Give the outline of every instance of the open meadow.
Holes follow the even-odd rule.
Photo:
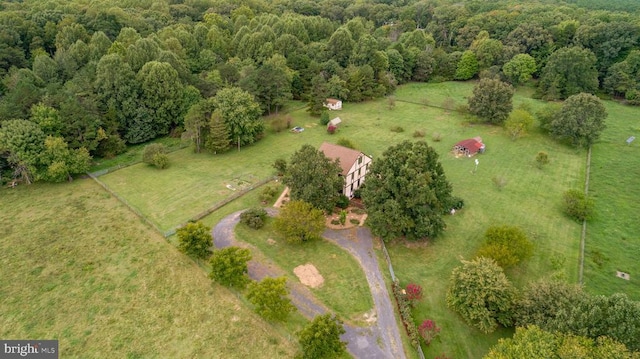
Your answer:
[[[230,291],[211,282],[206,273],[95,183],[87,179],[58,185],[40,184],[0,190],[0,230],[2,234],[0,264],[0,337],[6,339],[59,339],[60,358],[224,358],[293,357],[299,346],[280,328],[266,323]]]
[[[610,294],[614,292],[627,293],[632,300],[640,301],[640,223],[638,219],[640,215],[640,109],[611,102],[605,102],[608,113],[607,126],[600,140],[593,146],[591,162],[589,193],[595,201],[595,218],[588,223],[585,245],[585,267],[583,281],[588,291],[597,294]],[[618,271],[629,274],[629,280],[616,277]],[[627,146],[626,140],[632,135],[637,139]]]
[[[278,158],[287,159],[304,144],[318,146],[324,141],[335,142],[341,138],[349,139],[358,149],[376,158],[388,147],[404,140],[425,140],[438,151],[448,179],[453,185],[454,195],[465,199],[465,208],[446,218],[447,229],[440,238],[424,243],[391,242],[387,247],[402,285],[414,282],[424,287],[426,296],[413,312],[417,322],[432,318],[443,331],[425,352],[429,358],[443,353],[454,358],[481,358],[499,338],[511,336],[512,330],[501,329],[487,336],[468,326],[458,315],[448,309],[444,300],[451,272],[464,259],[472,259],[488,226],[504,224],[521,227],[535,244],[534,256],[506,273],[518,288],[543,278],[558,278],[578,282],[581,225],[562,214],[562,194],[569,189],[584,189],[587,152],[558,143],[536,129],[514,142],[501,127],[478,124],[453,110],[471,95],[474,83],[448,83],[403,85],[396,92],[394,106],[386,99],[357,104],[347,103],[342,111],[331,112],[331,117],[340,116],[344,122],[333,136],[303,109],[291,110],[292,126],[305,127],[304,133],[274,132],[267,123],[267,135],[256,144],[215,156],[209,153],[194,154],[189,147],[169,154],[171,165],[164,171],[141,163],[103,175],[99,179],[166,232],[241,190],[275,174],[272,164]],[[178,276],[204,283],[196,286],[181,282],[162,285],[162,299],[192,291],[189,300],[217,302],[216,296],[225,294],[230,304],[202,320],[211,328],[235,319],[260,331],[270,327],[250,313],[248,307],[226,291],[210,285],[203,264],[199,269],[95,185],[78,180],[70,185],[24,187],[15,192],[5,191],[0,196],[4,208],[18,198],[23,205],[13,206],[9,217],[18,219],[4,226],[14,242],[2,246],[16,245],[27,233],[25,229],[33,218],[49,218],[50,224],[36,242],[25,241],[35,249],[43,240],[67,248],[53,233],[63,233],[70,238],[89,238],[76,244],[82,249],[69,264],[61,260],[47,264],[56,267],[74,266],[78,260],[92,261],[91,272],[74,274],[82,279],[66,285],[75,290],[96,273],[96,263],[123,277],[122,281],[140,281],[144,269],[149,276],[165,273],[154,281],[169,280]],[[588,225],[584,279],[589,292],[607,294],[622,290],[638,301],[638,263],[632,255],[639,252],[638,226],[639,170],[638,142],[628,146],[623,142],[630,134],[640,138],[637,109],[607,102],[610,123],[601,140],[594,146],[591,171],[591,192],[596,201],[597,218]],[[293,278],[291,265],[275,246],[265,245],[268,228],[257,233],[239,226],[236,236],[257,248],[257,258],[275,263]],[[255,353],[282,353],[285,358],[296,348],[277,333],[291,334],[302,324],[297,315],[293,323],[270,331],[275,334],[261,335],[263,348]],[[329,303],[345,289],[343,283],[317,296],[351,321],[372,305],[368,302],[356,305],[346,296],[343,303]],[[202,221],[211,227],[229,213],[259,204],[257,189],[205,217]],[[103,318],[128,317],[117,304],[131,301],[131,290],[112,295],[114,288],[101,284],[102,297],[120,295],[124,298],[94,305],[96,312],[108,308]],[[481,136],[487,151],[473,158],[455,157],[450,150],[459,140]],[[514,95],[514,107],[524,104],[534,112],[546,103],[531,98],[532,89],[524,86]],[[41,276],[40,265],[8,246],[5,250],[31,263],[17,268],[15,276]],[[232,328],[230,333],[206,330],[206,336],[223,336],[230,346],[250,339]],[[98,334],[72,327],[72,339],[86,346],[94,345],[87,338]],[[536,166],[535,155],[540,151],[548,152],[550,163],[541,169]],[[104,256],[108,251],[94,244],[128,248],[126,254]],[[179,358],[184,350],[179,332],[171,342]],[[617,269],[631,274],[630,282],[614,277]],[[166,274],[176,261],[186,272]],[[138,288],[154,292],[149,282],[136,282]],[[115,328],[111,334],[100,333],[104,343],[112,343],[103,337],[122,335]],[[62,332],[55,320],[46,334]],[[46,216],[24,211],[27,203]],[[174,319],[183,314],[173,314],[173,319],[185,325],[193,319]],[[9,312],[18,315],[16,303],[8,303]],[[37,316],[46,303],[42,303],[28,315]],[[142,257],[149,262],[143,267],[133,259]],[[54,305],[56,296],[39,294]],[[319,259],[296,254],[302,262]],[[133,278],[126,268],[133,265],[137,274]],[[4,332],[15,333],[17,320],[12,326]],[[143,248],[156,248],[151,257]],[[320,270],[330,278],[332,268]],[[100,253],[102,263],[90,256]],[[72,219],[60,222],[60,214]],[[362,274],[351,269],[354,279]],[[149,320],[149,331],[153,333],[153,321]],[[158,257],[171,252],[171,259]],[[174,301],[184,305],[187,298]],[[238,353],[228,357],[246,357]],[[227,356],[216,352],[212,357]],[[475,170],[474,158],[480,162]]]

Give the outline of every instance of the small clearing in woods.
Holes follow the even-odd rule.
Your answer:
[[[294,273],[299,279],[301,283],[309,287],[314,288],[320,287],[324,283],[324,279],[313,264],[304,264],[306,265],[301,265],[294,268]]]

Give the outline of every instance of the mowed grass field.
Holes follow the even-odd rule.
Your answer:
[[[640,145],[640,109],[607,101],[606,106],[608,112],[607,127],[601,138],[593,147],[592,151],[589,192],[595,202],[596,218],[587,224],[584,282],[587,290],[595,294],[610,294],[614,292],[627,293],[632,300],[640,301],[640,220]],[[630,281],[616,277],[617,270],[630,274]],[[637,139],[628,146],[626,140],[632,135]]]
[[[55,185],[41,184],[0,190],[0,232],[2,236],[0,243],[0,339],[59,339],[60,358],[289,358],[295,356],[298,344],[280,328],[266,323],[230,291],[211,282],[204,271],[155,232],[146,226],[124,206],[91,180],[77,180],[71,183]]]
[[[425,319],[434,319],[442,329],[441,338],[426,349],[427,358],[443,353],[453,357],[481,358],[500,337],[512,335],[510,330],[503,330],[487,335],[469,327],[461,318],[447,308],[445,300],[451,271],[460,264],[460,259],[472,259],[480,245],[485,231],[491,225],[511,225],[523,228],[535,245],[535,253],[531,259],[506,274],[520,288],[530,282],[552,276],[565,278],[572,283],[577,281],[580,236],[580,225],[567,219],[561,212],[562,194],[566,189],[583,187],[586,152],[564,146],[535,131],[514,142],[498,127],[470,123],[455,113],[447,114],[442,110],[398,101],[393,112],[404,111],[395,121],[410,134],[415,130],[426,130],[428,142],[438,150],[448,178],[453,185],[455,195],[465,199],[465,208],[447,219],[447,229],[443,235],[425,245],[419,246],[394,243],[388,246],[395,270],[403,285],[411,282],[420,284],[425,290],[425,298],[414,312],[418,324]],[[471,93],[473,84],[438,84],[434,85],[409,85],[398,90],[395,100],[431,98],[446,97],[451,97],[458,103],[464,103]],[[451,148],[457,141],[480,135],[487,147],[486,152],[473,158],[457,158],[450,153]],[[544,104],[525,97],[528,93],[526,89],[514,96],[514,104],[527,103],[533,110]],[[536,168],[535,157],[539,151],[546,151],[551,159],[549,165],[542,169]],[[507,183],[501,189],[494,184],[493,177],[503,178]],[[439,132],[442,136],[441,142],[433,142],[430,137],[432,132]],[[480,162],[474,175],[474,158]]]
[[[281,235],[274,231],[273,219],[268,218],[264,227],[259,230],[254,230],[243,224],[238,225],[235,232],[237,239],[249,243],[257,249],[271,262],[284,270],[289,280],[300,283],[299,279],[294,273],[294,268],[301,265],[313,264],[324,279],[324,283],[318,288],[310,288],[312,293],[343,320],[360,325],[366,325],[364,314],[370,314],[373,307],[373,302],[366,278],[358,262],[347,252],[336,245],[326,240],[320,240],[302,244],[288,244]],[[269,243],[269,239],[274,241]]]
[[[411,84],[401,86],[395,94],[395,107],[391,110],[386,99],[358,104],[346,103],[342,111],[331,112],[331,117],[340,116],[343,122],[336,134],[331,135],[302,109],[290,112],[294,126],[304,126],[306,131],[299,134],[270,132],[256,144],[220,155],[195,154],[188,149],[173,152],[171,168],[162,171],[140,164],[100,177],[112,188],[164,229],[171,228],[233,193],[225,185],[236,183],[253,183],[274,173],[271,165],[276,158],[287,158],[303,144],[318,146],[324,141],[335,142],[341,137],[349,139],[362,151],[376,158],[388,147],[404,140],[424,139],[437,150],[446,173],[454,188],[454,194],[465,199],[466,208],[447,218],[448,228],[442,236],[422,246],[409,246],[398,242],[388,246],[397,273],[403,284],[414,282],[423,286],[428,294],[415,311],[416,320],[433,319],[443,328],[440,340],[436,340],[427,351],[427,357],[445,353],[452,357],[481,357],[501,337],[512,335],[510,330],[502,330],[487,336],[471,328],[446,307],[445,296],[451,271],[464,259],[471,259],[480,245],[484,232],[489,226],[505,224],[522,227],[535,244],[534,257],[506,274],[519,288],[538,279],[556,277],[577,283],[579,264],[580,224],[570,220],[562,214],[562,194],[570,188],[583,189],[586,163],[586,152],[555,142],[535,129],[523,138],[513,141],[499,127],[476,124],[455,112],[437,107],[462,105],[472,92],[474,83]],[[481,135],[487,146],[486,153],[472,158],[456,158],[449,151],[457,141]],[[514,97],[514,108],[524,103],[534,112],[546,104],[531,98],[532,88],[520,88]],[[606,190],[598,190],[595,163],[591,170],[593,190],[600,198],[605,192],[627,207],[633,201],[629,190],[619,194]],[[550,163],[542,169],[536,168],[535,157],[540,150],[549,153]],[[596,242],[591,240],[598,221],[589,225],[587,251],[597,253]],[[600,252],[605,263],[627,247]],[[212,226],[224,215],[218,211],[203,220]],[[631,118],[636,111],[633,107],[620,108],[620,117]],[[590,269],[586,267],[585,278],[588,289],[594,288]],[[247,208],[232,201],[223,211]],[[630,170],[629,186],[633,186],[638,173]],[[507,183],[500,189],[494,183],[494,177]],[[603,233],[611,230],[610,225],[602,221]],[[625,221],[634,221],[633,211],[628,211],[628,217]],[[391,127],[403,127],[404,132],[392,132]],[[479,160],[478,170],[473,174],[475,158]],[[425,137],[413,137],[416,131],[424,132]],[[638,232],[629,226],[628,236]],[[439,133],[440,141],[432,140],[435,133]],[[603,286],[603,293],[615,288]],[[604,178],[603,183],[612,183],[611,179]],[[599,214],[598,222],[606,218]],[[633,268],[633,262],[625,267]],[[605,157],[604,163],[612,162]],[[616,114],[610,110],[610,117]]]

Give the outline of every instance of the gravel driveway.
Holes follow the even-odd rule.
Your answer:
[[[347,324],[343,325],[346,331],[341,340],[347,342],[348,352],[356,358],[387,359],[401,359],[406,358],[403,348],[398,327],[395,320],[393,306],[373,249],[373,239],[369,229],[359,227],[348,230],[335,230],[327,229],[322,235],[350,252],[358,261],[364,270],[372,295],[377,319],[374,325],[366,327],[355,327]],[[308,288],[299,283],[288,281],[291,299],[293,303],[303,315],[310,319],[318,315],[326,313],[328,309],[318,302]],[[233,245],[243,245],[235,240],[234,228],[239,222],[241,210],[226,217],[219,222],[212,231],[215,248],[222,248]],[[255,280],[260,280],[265,277],[276,277],[284,274],[281,269],[275,266],[251,260],[248,265],[249,277]],[[277,210],[272,208],[265,208],[270,216],[277,215]]]

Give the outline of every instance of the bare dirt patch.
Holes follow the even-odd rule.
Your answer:
[[[317,269],[313,264],[308,263],[308,264],[298,266],[294,268],[294,273],[299,279],[301,283],[309,287],[314,288],[318,288],[324,283],[324,279]]]

